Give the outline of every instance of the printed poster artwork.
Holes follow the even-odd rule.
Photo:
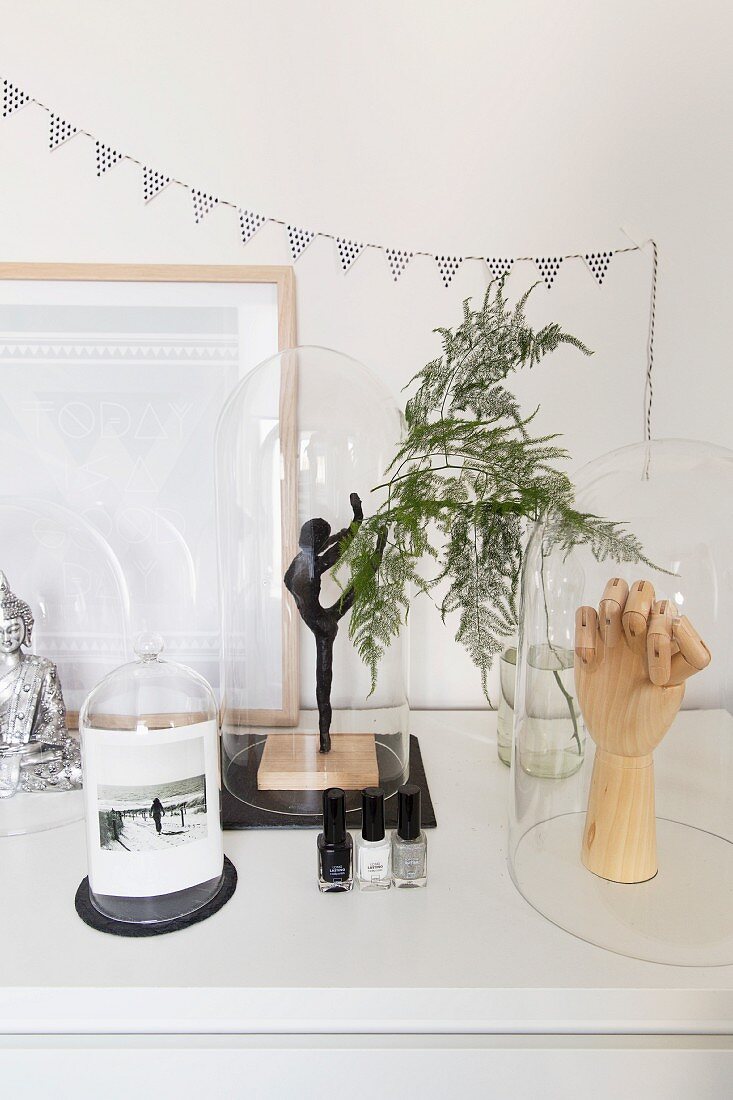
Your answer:
[[[167,783],[145,782],[146,749],[140,748],[140,780],[133,785],[98,784],[97,795],[100,846],[103,850],[130,853],[159,851],[205,839],[208,835],[208,825],[203,737],[167,746],[172,773],[176,770],[176,755],[179,756],[181,771],[190,773],[192,765],[198,763],[198,774],[183,774],[177,779]]]
[[[84,287],[47,284],[42,302],[0,302],[0,442],[7,457],[0,470],[0,496],[14,495],[22,485],[23,495],[66,507],[103,537],[119,562],[129,594],[131,634],[153,627],[165,635],[169,657],[184,661],[216,683],[218,664],[218,610],[215,531],[213,450],[216,423],[227,396],[240,378],[243,336],[237,306],[220,304],[160,304],[166,285],[146,287],[147,303],[114,304],[136,288],[95,290],[98,300],[77,301]],[[60,630],[55,655],[63,670],[96,648],[100,625],[95,621],[91,630],[70,639]],[[80,576],[78,569],[69,579],[65,599],[96,598],[96,575]]]

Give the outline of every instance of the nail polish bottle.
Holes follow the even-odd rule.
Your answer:
[[[356,842],[356,876],[362,890],[385,890],[391,887],[391,841],[385,834],[384,793],[382,789],[377,787],[367,787],[362,792],[362,826],[361,835]]]
[[[345,808],[345,794],[341,788],[327,788],[323,794],[323,831],[318,837],[319,888],[321,892],[338,892],[351,891],[353,884],[352,856],[353,841],[346,829]]]
[[[393,883],[398,888],[425,887],[427,880],[427,843],[425,835],[421,828],[421,792],[419,787],[413,784],[407,784],[398,789],[398,825],[392,839]]]

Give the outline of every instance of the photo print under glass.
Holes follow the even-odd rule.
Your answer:
[[[166,745],[152,744],[139,748],[135,782],[126,784],[97,784],[97,796],[100,846],[102,850],[133,853],[161,851],[205,839],[208,833],[204,738],[200,737]],[[159,782],[161,758],[164,753],[167,773],[177,777],[167,782]]]

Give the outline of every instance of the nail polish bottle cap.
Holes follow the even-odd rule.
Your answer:
[[[362,790],[362,838],[367,841],[382,841],[385,837],[384,792],[380,787],[368,787]]]
[[[401,839],[408,840],[414,840],[420,836],[421,828],[421,791],[418,785],[408,784],[398,788],[398,821],[397,832]]]
[[[323,797],[323,829],[325,842],[329,844],[343,844],[346,839],[345,794],[342,789],[334,787],[324,790]]]

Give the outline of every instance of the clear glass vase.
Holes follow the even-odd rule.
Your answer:
[[[574,618],[578,595],[582,588],[583,573],[576,562],[555,545],[548,527],[537,527],[529,540],[523,567],[517,671],[515,683],[514,733],[517,764],[529,775],[546,779],[563,779],[573,775],[583,763],[585,744],[585,730],[575,694],[574,679]]]
[[[499,664],[500,680],[500,698],[497,717],[497,753],[499,758],[506,766],[510,766],[513,737],[517,653],[516,645],[507,647],[501,655]]]
[[[526,720],[518,750],[520,764],[528,774],[546,778],[563,778],[572,775],[582,764],[585,741],[585,732],[575,694],[574,681],[574,655],[572,649],[549,643],[530,645],[527,656],[526,683]]]

